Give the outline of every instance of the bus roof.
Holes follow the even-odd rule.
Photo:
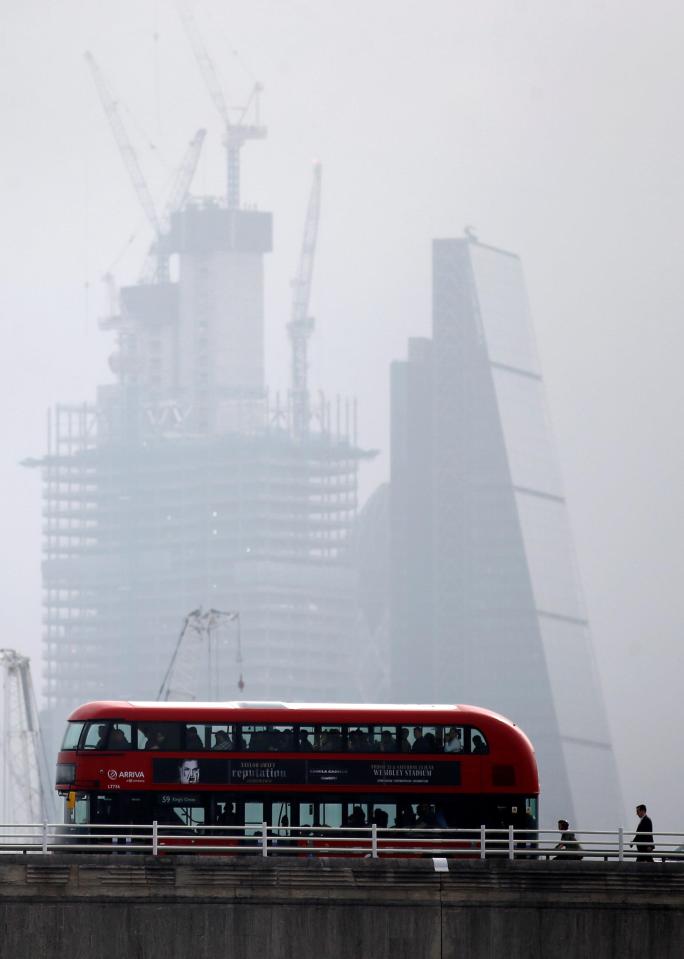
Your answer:
[[[516,724],[502,715],[487,709],[470,705],[442,704],[298,703],[276,701],[241,701],[213,702],[97,701],[84,704],[73,711],[69,720],[103,719],[108,718],[153,720],[172,717],[178,720],[213,721],[232,713],[234,721],[262,721],[294,723],[300,721],[407,722],[462,723],[493,722],[514,728]]]

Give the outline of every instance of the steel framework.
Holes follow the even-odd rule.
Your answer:
[[[0,649],[0,663],[3,673],[2,783],[2,806],[0,814],[4,823],[41,822],[51,822],[54,817],[54,797],[47,771],[47,766],[31,678],[29,658],[11,649]]]

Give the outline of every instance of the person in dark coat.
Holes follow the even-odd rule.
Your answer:
[[[652,821],[647,814],[647,807],[643,803],[636,806],[636,813],[639,818],[639,822],[637,826],[636,833],[632,841],[631,845],[636,846],[637,852],[637,861],[644,862],[655,862],[651,854],[654,850],[653,831]]]

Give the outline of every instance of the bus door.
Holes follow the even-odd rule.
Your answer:
[[[68,795],[65,811],[65,823],[77,827],[71,831],[78,842],[78,835],[90,836],[92,840],[108,845],[120,843],[132,842],[133,829],[131,824],[135,821],[129,811],[131,797],[124,794],[94,793],[72,793]],[[89,823],[98,828],[90,830]]]
[[[170,838],[179,838],[190,835],[195,836],[202,832],[202,828],[209,820],[207,807],[209,800],[208,794],[196,793],[160,793],[155,795],[155,802],[153,808],[153,818],[159,823],[160,833]],[[164,829],[165,826],[179,827],[183,828]]]
[[[64,811],[64,824],[74,826],[84,826],[90,822],[90,794],[70,791],[65,798]]]
[[[271,825],[275,828],[285,829],[289,827],[299,825],[299,803],[286,800],[279,800],[272,803],[272,820]]]
[[[314,844],[314,837],[317,837],[315,842],[316,846],[339,848],[342,843],[329,841],[331,834],[329,830],[337,830],[343,825],[343,806],[342,802],[322,801],[313,797],[296,803],[292,803],[293,825],[298,824],[301,828],[296,832],[298,845],[306,847]]]
[[[265,823],[270,826],[272,822],[272,804],[270,800],[264,801],[248,801],[236,803],[236,812],[238,824],[246,827],[242,833],[246,838],[253,837],[261,837],[262,831],[262,824]]]

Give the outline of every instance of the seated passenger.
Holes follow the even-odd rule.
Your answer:
[[[323,739],[321,747],[323,751],[341,751],[343,747],[343,743],[340,731],[336,729],[323,730]]]
[[[227,751],[233,749],[233,743],[227,731],[223,730],[217,730],[214,734],[216,742],[212,748],[214,750],[223,750]]]
[[[388,824],[388,813],[384,810],[379,808],[374,810],[372,821],[378,829],[383,829],[387,828]]]
[[[436,828],[437,825],[436,818],[434,811],[430,804],[426,803],[419,803],[417,809],[417,813],[416,828]]]
[[[434,753],[439,752],[436,738],[433,732],[429,731],[425,733],[420,742],[420,748],[414,751],[424,753]]]
[[[145,750],[161,750],[166,748],[166,738],[164,732],[159,729],[153,729],[145,746]]]
[[[415,726],[413,731],[414,739],[411,749],[412,752],[419,753],[426,752],[425,743],[422,727]]]
[[[116,728],[111,731],[109,747],[111,749],[130,749],[130,743],[126,738],[123,730]]]
[[[364,827],[366,823],[365,817],[361,806],[355,805],[348,819],[348,826],[353,827]]]
[[[104,749],[106,744],[107,736],[107,728],[106,723],[102,725],[98,726],[98,735],[99,737],[95,747],[97,749]]]
[[[195,751],[204,749],[204,745],[199,735],[196,727],[192,726],[186,728],[186,741],[185,745],[187,750]]]
[[[384,730],[381,732],[380,747],[380,751],[392,753],[397,751],[396,741],[389,730]]]
[[[415,826],[416,818],[411,804],[397,806],[397,815],[395,819],[395,826],[399,828],[412,828]]]
[[[369,740],[367,730],[358,728],[351,731],[349,735],[349,747],[350,751],[359,752],[372,752],[374,750]]]
[[[444,751],[448,753],[459,753],[463,751],[463,747],[462,732],[460,728],[454,727],[452,726],[447,733]]]
[[[306,729],[299,729],[299,750],[302,751],[309,752],[313,751],[313,746],[309,739],[310,732]]]
[[[477,754],[483,754],[487,752],[487,747],[485,742],[483,738],[479,735],[475,734],[472,738],[472,753]]]
[[[238,818],[236,812],[235,814],[233,803],[227,802],[225,804],[223,812],[218,813],[216,820],[216,824],[225,826],[236,825],[238,824]]]
[[[405,753],[411,752],[411,745],[409,739],[409,731],[408,727],[401,727],[400,730],[399,747],[399,751]]]

